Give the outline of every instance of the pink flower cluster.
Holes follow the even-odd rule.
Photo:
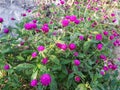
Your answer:
[[[75,24],[79,24],[80,22],[80,20],[76,18],[78,17],[74,15],[69,16],[68,14],[62,21],[62,26],[64,27],[68,26],[70,22],[74,22]]]
[[[25,29],[28,30],[32,30],[37,28],[37,27],[36,23],[28,22],[30,23],[25,23],[24,26]]]
[[[55,45],[59,48],[64,51],[67,50],[68,47],[70,50],[75,50],[76,48],[76,44],[72,43],[68,44],[70,45],[59,43],[58,43]]]
[[[44,74],[40,76],[40,83],[44,86],[46,86],[50,85],[50,84],[52,80],[50,74]],[[31,79],[30,86],[35,87],[39,84],[38,83],[37,79],[33,79],[32,81]]]

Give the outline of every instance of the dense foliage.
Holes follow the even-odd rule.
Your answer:
[[[37,90],[120,90],[120,82],[117,78],[118,74],[119,64],[114,60],[115,56],[113,52],[114,47],[120,47],[120,32],[119,19],[115,8],[120,8],[116,6],[120,4],[115,0],[110,0],[108,3],[103,0],[87,0],[89,1],[84,0],[76,1],[72,6],[68,6],[63,0],[61,0],[59,5],[55,5],[53,4],[48,7],[50,8],[39,8],[31,13],[41,12],[38,17],[28,17],[25,15],[21,15],[24,17],[22,21],[16,24],[16,27],[9,27],[4,29],[3,31],[5,35],[0,38],[0,81],[0,87],[4,90]],[[0,23],[4,22],[4,19],[0,18]]]

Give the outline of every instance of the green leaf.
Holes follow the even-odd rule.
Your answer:
[[[20,60],[26,60],[21,56],[17,56],[17,59]]]
[[[31,77],[31,80],[36,79],[38,72],[38,70],[35,71],[35,73],[34,71]]]
[[[54,55],[51,55],[50,58],[53,63],[54,61],[54,63],[59,65],[60,63],[59,59]]]
[[[58,90],[57,87],[57,83],[54,76],[52,74],[51,78],[52,76],[52,83],[50,85],[50,90]]]
[[[87,90],[87,86],[86,88],[85,84],[79,84],[75,90]]]
[[[86,52],[89,48],[91,44],[91,41],[86,41],[83,46],[83,50]]]
[[[17,71],[24,70],[34,68],[34,65],[33,64],[23,63],[24,64],[20,64],[13,68],[17,70],[19,70]]]

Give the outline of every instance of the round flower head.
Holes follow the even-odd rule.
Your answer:
[[[103,70],[101,70],[100,73],[102,76],[105,75],[105,71]]]
[[[106,37],[108,35],[108,31],[104,31],[103,33]]]
[[[79,24],[80,22],[81,21],[77,19],[74,21],[75,24]]]
[[[35,78],[34,81],[33,79],[30,83],[30,86],[34,87],[37,86],[38,82]]]
[[[107,61],[107,57],[105,55],[101,54],[100,57],[101,59],[105,61],[106,59]]]
[[[37,19],[36,21],[35,19],[31,22],[36,23],[37,23]]]
[[[24,13],[22,13],[21,16],[25,17],[27,15]]]
[[[75,61],[74,59],[74,65],[79,66],[80,65],[80,61],[76,59]]]
[[[102,44],[98,44],[97,47],[98,50],[102,50],[103,45]]]
[[[66,19],[70,19],[70,16],[68,15],[65,16]]]
[[[9,29],[6,28],[6,30],[5,28],[3,32],[6,34],[10,33],[9,32]]]
[[[41,64],[45,64],[43,65],[47,64],[48,60],[48,58],[43,58],[41,62],[43,63]]]
[[[26,23],[25,22],[24,27],[26,30],[31,30],[37,28],[37,27],[36,23]]]
[[[37,52],[33,52],[32,54],[32,58],[36,58],[37,56]]]
[[[3,18],[0,17],[0,23],[2,23],[4,21]]]
[[[49,26],[45,25],[43,25],[42,28],[41,28],[44,33],[48,33],[49,31]]]
[[[108,38],[111,40],[115,39],[114,38],[114,35],[112,35]]]
[[[60,2],[63,6],[64,2],[63,0],[62,0]]]
[[[84,40],[84,36],[80,35],[79,38],[80,40]]]
[[[74,52],[74,56],[78,56],[79,55],[78,52]]]
[[[40,51],[38,52],[44,51],[45,47],[43,46],[38,46],[37,50]]]
[[[69,20],[65,19],[63,19],[62,22],[62,26],[65,27],[69,25]]]
[[[75,80],[76,82],[80,82],[81,78],[79,76],[75,76]]]
[[[66,49],[67,51],[67,44],[62,44],[61,47],[61,49],[65,51]]]
[[[44,86],[46,86],[50,85],[51,81],[51,76],[48,74],[45,74],[41,75],[40,79],[40,83]]]
[[[11,67],[7,64],[5,65],[4,66],[4,70],[9,70],[10,68]]]
[[[117,65],[113,64],[112,66],[112,70],[116,70],[117,69]]]
[[[103,68],[104,71],[108,71],[109,70],[108,66],[105,65]]]
[[[70,16],[70,21],[72,21],[72,22],[76,20],[78,18],[74,15]]]
[[[76,45],[74,43],[70,43],[72,44],[69,44],[69,49],[71,50],[75,50],[76,49]]]
[[[102,38],[102,34],[97,34],[96,36],[96,40],[100,40],[101,42]]]

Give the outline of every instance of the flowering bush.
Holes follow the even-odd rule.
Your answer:
[[[120,87],[120,82],[117,78],[119,65],[113,60],[115,56],[112,51],[116,47],[120,46],[120,38],[119,40],[120,35],[119,26],[115,23],[117,19],[116,15],[112,10],[111,13],[107,13],[108,7],[104,5],[110,5],[111,3],[115,3],[118,1],[103,2],[99,0],[87,0],[89,1],[84,0],[75,2],[73,6],[68,7],[65,1],[61,0],[59,5],[57,6],[53,4],[51,6],[49,9],[51,13],[51,18],[45,16],[46,9],[41,11],[41,16],[36,18],[25,17],[20,23],[16,24],[17,27],[9,27],[4,30],[5,35],[1,39],[0,45],[1,49],[0,51],[1,71],[1,76],[0,83],[3,90],[10,90],[8,89],[16,90],[20,89],[29,90],[27,89],[46,90],[89,90],[118,90]],[[17,33],[16,37],[11,36],[11,32]],[[4,19],[0,18],[0,23],[4,22]]]

